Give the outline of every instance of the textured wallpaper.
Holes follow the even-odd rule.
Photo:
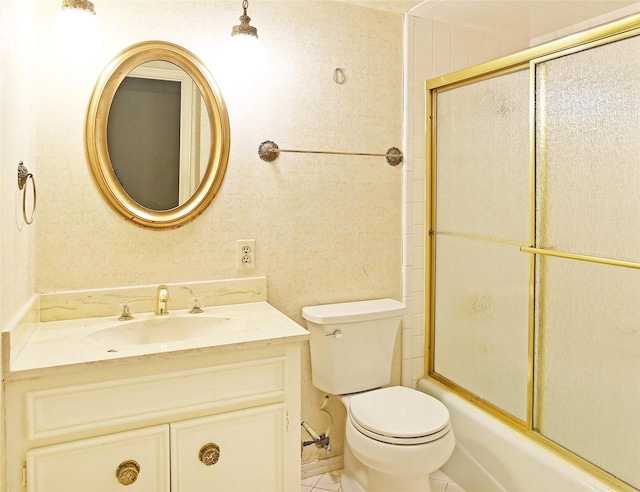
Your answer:
[[[271,139],[284,149],[384,153],[390,146],[402,147],[402,17],[397,14],[331,2],[251,2],[249,14],[266,51],[266,65],[241,79],[228,68],[224,54],[225,44],[242,11],[240,2],[208,2],[106,1],[95,5],[104,30],[104,44],[89,55],[53,52],[50,25],[58,9],[55,1],[38,3],[35,55],[35,133],[39,182],[39,210],[36,224],[35,289],[39,292],[267,275],[269,302],[301,324],[300,310],[304,305],[384,297],[402,298],[401,167],[389,167],[382,157],[329,156],[304,154],[282,154],[274,163],[265,163],[256,155],[259,143]],[[180,44],[202,59],[220,86],[226,103],[231,124],[231,151],[225,180],[213,203],[198,219],[176,230],[159,232],[138,228],[117,215],[97,192],[84,155],[83,131],[86,109],[96,80],[109,60],[128,45],[147,40],[163,40]],[[309,361],[306,353],[303,359],[303,419],[322,432],[328,424],[326,416],[318,411],[323,395],[311,386]],[[241,272],[236,270],[236,239],[256,239],[256,270]],[[342,408],[334,402],[334,454],[342,454]],[[346,82],[337,85],[333,78],[334,68],[342,68]],[[313,460],[320,450],[306,448],[303,461]],[[394,378],[399,383],[400,347],[398,343]]]
[[[301,304],[381,296],[400,296],[401,169],[387,166],[383,158],[284,154],[271,165],[258,159],[257,146],[265,139],[275,140],[281,148],[374,152],[401,145],[402,21],[398,15],[329,2],[291,3],[254,2],[250,13],[268,55],[265,66],[247,79],[237,81],[224,64],[225,41],[241,10],[237,2],[110,2],[101,4],[99,13],[105,32],[104,46],[88,58],[72,59],[44,49],[50,42],[47,26],[56,9],[41,7],[39,13],[37,145],[43,195],[37,230],[37,291],[50,291],[234,277],[243,273],[236,271],[235,239],[256,238],[257,269],[249,274],[268,275],[271,300],[297,320]],[[174,231],[156,232],[135,227],[114,213],[98,193],[85,161],[82,134],[86,109],[93,85],[106,63],[122,49],[136,42],[158,38],[180,44],[202,58],[219,84],[227,104],[231,126],[231,152],[225,180],[211,207],[195,221]],[[333,69],[343,68],[347,81],[340,86],[333,81]],[[367,30],[352,28],[366,23]]]

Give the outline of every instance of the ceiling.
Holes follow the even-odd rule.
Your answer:
[[[529,39],[533,39],[594,18],[637,4],[637,0],[399,0],[395,1],[383,0],[344,0],[351,3],[378,9],[402,13],[409,13],[418,17],[427,18],[476,29]]]

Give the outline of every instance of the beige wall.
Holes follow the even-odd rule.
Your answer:
[[[257,268],[248,275],[267,275],[270,302],[300,324],[303,305],[379,297],[401,298],[401,168],[388,167],[383,158],[284,154],[270,165],[257,158],[257,147],[262,140],[272,139],[283,148],[371,152],[385,152],[390,146],[402,146],[402,16],[333,2],[251,2],[249,11],[268,55],[266,67],[250,80],[238,81],[226,70],[222,55],[226,39],[241,13],[241,2],[127,1],[94,2],[105,33],[104,44],[89,56],[57,51],[49,29],[61,3],[48,0],[19,1],[34,8],[33,16],[20,16],[14,30],[33,32],[2,67],[27,59],[32,90],[23,90],[21,77],[10,75],[2,100],[3,125],[17,117],[25,148],[3,157],[2,206],[2,307],[11,306],[2,323],[35,292],[238,277],[246,275],[235,270],[235,239],[256,238]],[[83,142],[84,116],[94,83],[107,62],[123,48],[142,40],[163,39],[187,47],[204,61],[222,89],[230,114],[232,146],[227,175],[217,198],[198,220],[174,231],[157,232],[136,228],[115,214],[97,192],[85,160]],[[17,226],[13,214],[18,202],[6,180],[6,164],[25,158],[27,154],[38,182],[38,215],[29,230]],[[323,396],[311,386],[309,359],[305,353],[303,381],[303,419],[323,433],[329,421],[318,410]],[[340,454],[343,417],[339,405],[331,404],[336,417],[333,430],[335,454]],[[331,77],[336,66],[344,70],[347,82],[338,86]],[[313,446],[305,449],[305,462],[324,454]],[[15,7],[2,8],[13,20]],[[3,144],[11,136],[2,132]],[[29,116],[20,115],[26,106]]]
[[[68,59],[51,52],[47,28],[58,7],[39,2],[38,93],[37,145],[43,197],[37,229],[37,291],[63,290],[239,276],[235,268],[235,239],[255,238],[257,242],[257,270],[250,273],[269,276],[271,300],[298,319],[301,303],[398,294],[400,287],[400,169],[387,167],[382,159],[285,154],[273,164],[266,164],[257,157],[258,143],[271,138],[284,148],[384,151],[386,146],[401,145],[401,16],[327,2],[296,3],[278,2],[253,2],[249,11],[269,56],[268,65],[252,80],[239,83],[226,73],[221,54],[226,39],[241,10],[236,2],[107,2],[96,6],[106,34],[102,49],[90,57]],[[85,112],[93,85],[105,64],[123,47],[146,39],[170,40],[190,49],[206,63],[221,87],[230,113],[232,148],[226,179],[212,206],[198,220],[177,230],[159,233],[134,227],[113,213],[96,191],[85,161],[82,135]],[[341,86],[332,82],[333,69],[339,66],[344,68],[348,82]],[[359,22],[368,25],[367,30],[350,28]]]
[[[0,2],[0,14],[2,39],[0,45],[0,236],[0,325],[5,326],[17,313],[33,292],[35,265],[34,252],[35,227],[26,225],[22,217],[22,192],[18,189],[17,176],[18,161],[23,161],[30,172],[36,173],[37,165],[35,154],[34,121],[32,92],[33,84],[33,63],[29,55],[31,49],[33,28],[28,22],[34,11],[32,3],[15,1]]]
[[[35,267],[34,246],[35,229],[24,224],[22,217],[22,196],[17,185],[17,163],[22,160],[31,172],[36,170],[31,91],[33,77],[32,64],[28,56],[32,37],[32,27],[26,22],[34,12],[32,3],[17,1],[0,1],[0,225],[0,327],[4,327],[14,318],[33,292]],[[0,447],[0,484],[4,483],[5,470],[4,447]],[[0,385],[0,414],[4,416],[4,385]],[[4,442],[4,417],[0,421],[0,441]],[[2,367],[2,353],[0,353],[0,367]]]

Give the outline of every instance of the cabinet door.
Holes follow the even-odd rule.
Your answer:
[[[286,408],[284,404],[266,406],[171,424],[171,476],[172,492],[254,492],[258,491],[275,492],[284,490],[284,450],[286,426]]]
[[[110,492],[114,491],[169,492],[169,430],[167,425],[149,428],[34,449],[27,452],[27,492]]]

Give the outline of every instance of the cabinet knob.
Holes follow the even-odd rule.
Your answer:
[[[207,443],[200,448],[199,453],[199,459],[204,465],[209,466],[215,465],[219,461],[220,455],[220,449],[218,445],[214,443]]]
[[[116,475],[117,479],[120,484],[125,486],[133,484],[137,480],[140,469],[140,465],[136,461],[128,460],[123,462],[117,467],[116,471]]]

